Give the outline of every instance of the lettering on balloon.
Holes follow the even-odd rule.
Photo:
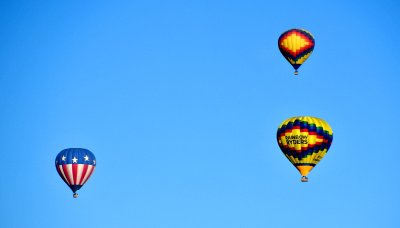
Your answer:
[[[306,135],[293,135],[291,136],[285,136],[285,137],[287,144],[291,145],[298,144],[308,144],[308,136]]]

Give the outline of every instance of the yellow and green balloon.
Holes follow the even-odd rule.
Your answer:
[[[320,118],[307,116],[298,116],[287,119],[281,123],[277,131],[277,141],[281,150],[291,163],[295,166],[302,176],[302,181],[307,182],[308,180],[307,175],[322,159],[330,148],[333,138],[333,131],[327,122]]]

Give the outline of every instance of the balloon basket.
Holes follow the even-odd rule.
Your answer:
[[[297,69],[294,73],[294,75],[298,75],[298,72]]]
[[[73,198],[78,198],[79,195],[76,193],[74,193],[73,196]]]
[[[308,182],[308,177],[304,176],[302,176],[301,181],[302,182]]]

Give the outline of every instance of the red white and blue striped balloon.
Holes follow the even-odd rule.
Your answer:
[[[74,194],[74,199],[79,195],[75,192],[78,190],[86,183],[94,171],[96,164],[96,159],[93,153],[86,149],[78,148],[69,148],[61,151],[57,156],[55,160],[55,165],[58,173],[65,183],[70,187]]]

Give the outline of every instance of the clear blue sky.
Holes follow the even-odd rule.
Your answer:
[[[75,227],[200,228],[249,228],[284,227],[309,228],[400,227],[399,140],[396,133],[400,112],[400,66],[400,4],[395,1],[193,1],[1,1],[0,6],[0,181],[0,227],[32,228],[55,227],[62,228]],[[309,176],[310,183],[301,183],[299,173],[280,152],[275,136],[278,125],[285,119],[296,115],[313,115],[324,119],[333,127],[334,137],[330,151]],[[85,186],[79,191],[80,197],[73,200],[72,193],[59,177],[54,166],[54,159],[61,150],[70,147],[83,147],[91,150],[97,157],[97,169]],[[283,31],[297,26],[313,32],[316,42],[314,53],[300,69],[300,76],[294,76],[292,68],[281,55],[276,41]]]

